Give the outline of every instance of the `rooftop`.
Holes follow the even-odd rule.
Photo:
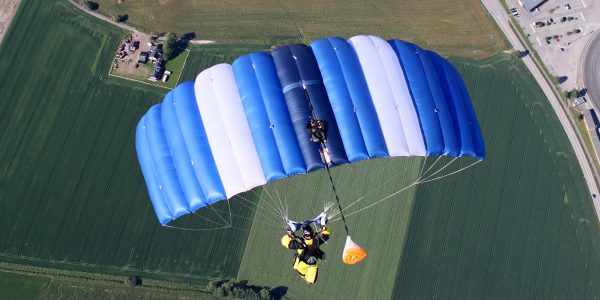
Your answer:
[[[523,6],[526,10],[531,11],[532,11],[537,8],[549,0],[522,0]]]

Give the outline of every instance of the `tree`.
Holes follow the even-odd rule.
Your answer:
[[[574,89],[570,91],[571,97],[571,98],[575,98],[579,97],[579,91],[576,89]]]
[[[125,280],[125,284],[129,286],[136,286],[141,285],[141,278],[137,276],[130,276]]]
[[[80,0],[79,3],[82,6],[90,10],[96,10],[99,8],[99,4],[97,2],[89,1]]]
[[[117,14],[112,16],[112,20],[116,22],[123,22],[127,20],[128,19],[128,15],[121,15]]]
[[[566,100],[571,99],[571,91],[566,91],[564,92],[565,98],[568,99]]]
[[[207,291],[212,293],[218,297],[225,297],[239,299],[249,299],[268,300],[278,298],[273,296],[269,287],[264,287],[249,285],[246,280],[236,281],[232,279],[231,280],[223,281],[218,282],[210,281],[207,286]],[[285,294],[285,290],[281,295]]]
[[[271,295],[269,289],[265,287],[260,290],[259,296],[261,300],[269,300],[271,299]]]
[[[165,41],[163,45],[163,59],[166,61],[173,59],[176,56],[177,52],[176,38],[174,33],[168,33],[167,32]]]

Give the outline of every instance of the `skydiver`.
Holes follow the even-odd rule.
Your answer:
[[[315,283],[317,279],[320,260],[326,260],[326,254],[319,248],[320,244],[325,243],[329,238],[330,232],[326,224],[327,220],[327,216],[324,212],[313,222],[317,224],[317,232],[315,233],[311,225],[312,221],[302,223],[292,223],[288,229],[287,234],[282,237],[281,242],[284,247],[289,249],[296,250],[294,257],[293,267],[298,273],[309,285]],[[302,236],[299,237],[294,234],[299,228],[302,232]]]
[[[310,141],[316,143],[325,143],[327,142],[325,130],[325,125],[323,121],[321,120],[311,119],[306,126],[311,136]]]

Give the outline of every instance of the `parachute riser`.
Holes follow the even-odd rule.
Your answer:
[[[324,138],[320,140],[320,146],[321,148],[323,161],[330,181],[341,216],[347,236],[350,236],[348,227],[347,226],[343,210],[341,206],[340,201],[333,179],[330,172],[329,163],[326,158],[326,154],[328,153],[327,147],[325,143],[326,139],[325,135]],[[307,90],[304,84],[303,89],[307,102],[309,108],[310,116],[314,121],[316,118],[312,104]],[[316,120],[322,124],[323,126],[322,121]],[[323,132],[325,132],[325,128],[323,128]]]

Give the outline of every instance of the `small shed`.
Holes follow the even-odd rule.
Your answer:
[[[148,52],[141,52],[138,59],[138,63],[146,64],[146,63],[148,60],[149,55]]]
[[[136,51],[139,47],[140,46],[140,42],[138,41],[134,41],[130,46],[130,50],[132,51]]]

